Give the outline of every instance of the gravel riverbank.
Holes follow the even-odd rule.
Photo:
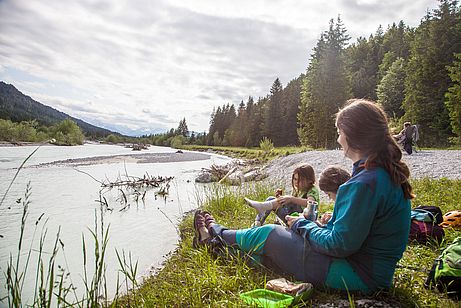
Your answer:
[[[205,160],[210,158],[210,154],[194,152],[184,152],[169,153],[153,153],[131,154],[117,155],[101,156],[81,158],[61,160],[48,163],[44,163],[37,166],[44,167],[54,165],[79,166],[87,165],[104,164],[133,163],[169,163],[190,161]]]
[[[279,158],[272,161],[265,167],[265,171],[269,176],[269,181],[273,182],[284,183],[286,188],[290,188],[291,175],[293,170],[300,164],[304,163],[308,163],[313,166],[317,177],[323,169],[331,165],[337,165],[351,171],[352,162],[344,156],[342,150],[331,150],[329,151],[310,151]],[[445,177],[451,179],[461,179],[461,150],[421,150],[411,155],[403,154],[403,160],[408,164],[411,174],[411,178],[422,178],[427,177],[436,179]]]

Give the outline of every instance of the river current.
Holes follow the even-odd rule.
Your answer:
[[[226,157],[211,154],[204,160],[158,163],[135,163],[131,161],[79,165],[59,164],[48,164],[57,161],[72,159],[136,153],[130,149],[115,145],[103,145],[88,144],[72,147],[42,146],[31,156],[19,173],[0,208],[0,298],[6,295],[5,282],[5,273],[10,256],[16,259],[26,190],[29,182],[30,193],[27,219],[25,225],[24,241],[22,246],[21,265],[25,264],[27,254],[31,249],[31,261],[38,254],[38,245],[41,232],[47,230],[44,259],[48,259],[47,253],[51,252],[58,230],[60,230],[60,246],[64,250],[58,255],[57,263],[71,273],[67,280],[82,291],[83,261],[82,237],[85,238],[87,257],[91,260],[93,253],[93,241],[90,230],[94,231],[97,224],[99,235],[100,229],[101,212],[105,227],[109,226],[109,239],[105,261],[107,265],[106,277],[110,296],[114,294],[119,266],[115,251],[131,255],[133,263],[138,262],[138,277],[145,275],[165,261],[165,256],[176,247],[179,237],[177,230],[177,225],[184,213],[197,208],[203,195],[203,185],[196,184],[194,180],[199,171],[214,164],[225,164],[231,160]],[[104,194],[111,210],[101,211],[100,196],[101,184],[96,181],[114,181],[127,177],[143,177],[146,173],[152,176],[173,176],[168,195],[164,198],[155,195],[156,189],[147,190],[144,200],[136,201],[135,194],[126,194],[129,207],[124,203],[122,193],[116,188]],[[0,147],[0,199],[4,195],[20,165],[37,147],[32,145],[21,147]],[[30,261],[23,289],[24,300],[33,297],[35,286],[36,262]],[[175,153],[174,149],[154,146],[140,153]],[[88,272],[93,269],[88,265]]]

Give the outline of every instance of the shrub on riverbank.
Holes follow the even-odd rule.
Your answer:
[[[23,142],[41,142],[52,139],[55,139],[55,144],[62,145],[70,145],[83,144],[84,136],[81,130],[76,123],[68,119],[62,121],[50,127],[39,126],[37,121],[25,121],[17,123],[7,120],[0,119],[0,141],[5,141],[14,143]]]
[[[191,214],[180,225],[182,239],[178,248],[166,262],[164,268],[154,277],[147,279],[135,293],[136,297],[132,294],[113,304],[117,306],[136,306],[142,304],[147,307],[172,306],[196,306],[211,305],[215,307],[223,306],[244,306],[239,297],[239,293],[258,288],[263,288],[267,280],[278,277],[265,268],[253,269],[239,259],[228,257],[213,258],[206,249],[196,250],[192,248],[193,227]],[[434,243],[428,245],[410,244],[400,262],[402,266],[396,270],[394,288],[388,292],[376,295],[374,299],[387,302],[394,306],[433,306],[458,307],[459,303],[453,301],[443,294],[425,289],[423,285],[427,273],[415,271],[414,268],[429,270],[433,261],[440,253],[456,236],[461,236],[461,230],[447,229],[445,241],[439,245]],[[256,199],[262,199],[273,192],[273,187],[257,185],[239,189],[215,186],[208,193],[202,208],[213,213],[218,222],[233,228],[249,227],[254,217],[255,212],[243,203],[243,195]],[[413,203],[413,207],[424,204],[441,206],[443,212],[459,208],[458,202],[461,198],[461,180],[440,180],[423,179],[412,181],[417,196]],[[334,292],[316,292],[306,305],[317,305],[321,303],[332,303],[335,307],[340,299],[348,301],[347,295]],[[325,211],[329,204],[321,204],[321,210]],[[352,295],[355,300],[360,299],[359,295]]]
[[[49,139],[48,135],[43,131],[38,129],[37,126],[38,125],[36,121],[24,121],[19,123],[15,123],[9,120],[0,119],[0,141],[15,142],[21,141],[30,142],[41,142]]]
[[[285,147],[276,147],[269,151],[259,148],[232,147],[220,146],[212,146],[190,145],[184,145],[183,148],[187,150],[202,151],[206,151],[210,150],[217,153],[231,157],[235,158],[248,159],[256,159],[264,162],[279,157],[303,152],[307,151],[312,150],[312,148],[299,146]]]

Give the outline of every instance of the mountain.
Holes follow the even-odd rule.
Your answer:
[[[8,119],[14,122],[33,120],[37,120],[41,125],[49,126],[66,119],[71,119],[80,127],[87,137],[103,137],[113,133],[118,134],[106,129],[92,125],[79,119],[70,116],[51,107],[42,104],[25,95],[15,88],[13,85],[0,81],[0,119]]]

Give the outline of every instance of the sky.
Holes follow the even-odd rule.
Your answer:
[[[350,43],[354,43],[359,36],[367,37],[378,29],[403,20],[408,26],[417,27],[426,12],[439,6],[436,0],[328,0],[220,0],[107,0],[0,0],[0,80],[12,84],[22,92],[35,100],[92,124],[125,134],[136,135],[164,132],[178,126],[180,120],[185,117],[189,130],[199,132],[208,131],[212,109],[228,103],[237,105],[251,96],[256,99],[267,95],[274,80],[278,77],[284,85],[306,71],[310,56],[322,32],[328,29],[329,20],[340,16],[351,38]]]

